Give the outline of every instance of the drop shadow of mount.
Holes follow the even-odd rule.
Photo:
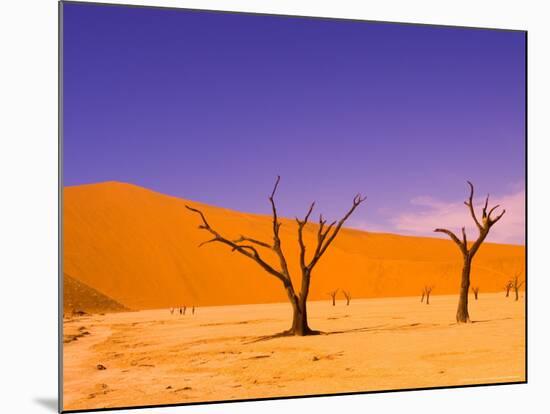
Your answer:
[[[42,406],[50,411],[54,412],[58,412],[58,399],[56,398],[46,398],[38,397],[33,400],[35,403]]]

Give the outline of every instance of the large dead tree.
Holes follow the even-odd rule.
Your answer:
[[[519,274],[516,274],[514,277],[513,281],[512,279],[512,287],[514,288],[515,296],[515,301],[518,301],[519,299],[519,291],[520,287],[524,284],[524,281],[520,281],[519,278]]]
[[[459,248],[463,257],[463,265],[461,281],[459,301],[456,317],[457,323],[466,323],[470,322],[468,310],[468,294],[470,283],[470,276],[472,261],[475,255],[486,238],[492,226],[500,220],[506,211],[502,210],[500,214],[493,218],[491,215],[500,205],[496,205],[488,210],[489,195],[487,195],[482,212],[482,216],[481,221],[477,218],[473,204],[474,188],[472,183],[468,181],[470,192],[468,199],[464,203],[468,208],[474,222],[479,232],[477,239],[472,243],[468,244],[465,227],[462,227],[462,237],[461,239],[454,233],[448,229],[438,228],[433,231],[447,234],[451,239]]]
[[[318,334],[319,332],[309,328],[307,314],[307,301],[312,273],[314,268],[338,234],[343,225],[361,203],[367,199],[359,194],[354,197],[351,208],[347,212],[339,221],[334,221],[328,225],[325,219],[320,214],[317,229],[317,242],[310,260],[306,260],[306,247],[303,234],[314,208],[315,202],[312,203],[303,219],[296,218],[297,226],[298,245],[300,250],[299,259],[301,274],[301,285],[299,294],[292,281],[289,268],[283,251],[279,233],[281,225],[278,215],[274,198],[281,178],[278,176],[269,199],[272,211],[272,224],[273,242],[267,242],[242,235],[237,239],[231,239],[222,235],[211,226],[203,212],[196,208],[186,206],[186,208],[200,216],[202,223],[199,228],[211,234],[213,238],[204,242],[199,246],[216,242],[229,246],[232,252],[237,252],[258,264],[265,272],[279,280],[284,288],[293,310],[293,319],[291,327],[280,335],[296,335],[300,336]],[[273,250],[279,261],[278,267],[270,264],[260,255],[259,248]]]

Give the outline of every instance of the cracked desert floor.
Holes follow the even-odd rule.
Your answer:
[[[180,315],[167,309],[76,316],[64,320],[64,410],[258,398],[489,383],[525,381],[525,303],[522,291],[518,302],[502,293],[480,293],[478,301],[470,299],[470,313],[473,323],[464,326],[454,323],[457,295],[432,295],[428,306],[418,297],[382,298],[352,300],[349,306],[339,300],[334,307],[329,300],[309,302],[310,327],[325,332],[320,336],[270,338],[270,336],[289,327],[291,315],[290,305],[286,303],[206,307],[198,308],[195,314]]]

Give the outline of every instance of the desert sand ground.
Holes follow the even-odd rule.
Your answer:
[[[523,381],[525,377],[525,304],[522,291],[519,302],[500,293],[481,294],[478,301],[471,299],[470,314],[474,324],[457,325],[453,322],[458,296],[431,296],[429,305],[422,304],[419,297],[411,297],[352,300],[350,306],[339,300],[334,308],[329,301],[309,302],[310,327],[326,332],[321,336],[268,338],[289,327],[291,312],[288,303],[210,307],[199,308],[195,315],[171,315],[168,309],[76,317],[64,320],[64,409],[80,409],[303,395],[456,385]]]

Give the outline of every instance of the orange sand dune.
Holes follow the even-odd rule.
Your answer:
[[[114,182],[64,188],[64,272],[129,309],[146,309],[184,305],[223,305],[286,301],[286,296],[278,280],[266,274],[255,263],[222,245],[212,244],[199,248],[199,244],[210,236],[197,228],[199,221],[197,216],[184,208],[185,203],[203,209],[212,225],[225,235],[236,238],[243,234],[267,241],[271,240],[271,217],[243,213],[167,196],[137,186]],[[373,233],[344,228],[314,270],[310,292],[311,300],[328,299],[327,292],[337,288],[349,290],[354,297],[379,297],[419,295],[424,284],[435,284],[434,294],[457,293],[459,285],[461,257],[456,246],[448,240]],[[486,244],[480,249],[473,266],[472,283],[480,286],[480,292],[500,291],[514,272],[524,272],[524,246]],[[282,243],[292,272],[298,276],[298,252],[295,220],[284,220],[281,229]],[[306,243],[311,251],[315,245],[316,225],[312,224],[305,228]],[[264,256],[275,265],[277,261],[267,250]]]

